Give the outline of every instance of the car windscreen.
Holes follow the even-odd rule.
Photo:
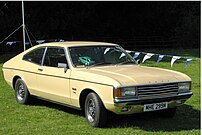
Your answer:
[[[123,64],[133,63],[136,64],[136,62],[125,50],[118,46],[79,46],[77,47],[70,47],[68,48],[69,50],[71,60],[74,67],[80,67],[104,65],[108,65]]]

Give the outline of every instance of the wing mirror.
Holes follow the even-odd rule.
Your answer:
[[[58,63],[58,68],[64,68],[64,72],[66,73],[67,69],[68,71],[67,64],[65,63]]]

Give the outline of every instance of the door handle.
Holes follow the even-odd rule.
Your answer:
[[[42,68],[38,68],[39,71],[43,71],[43,69]]]

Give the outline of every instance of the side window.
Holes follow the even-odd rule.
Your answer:
[[[39,48],[35,49],[32,51],[28,53],[23,56],[23,60],[24,60],[37,64],[41,65],[42,60],[45,48],[43,47],[44,48]]]
[[[44,66],[57,67],[58,67],[58,63],[68,64],[67,63],[67,61],[65,55],[64,49],[62,48],[56,47],[58,48],[54,47],[51,47],[47,49],[44,61]]]

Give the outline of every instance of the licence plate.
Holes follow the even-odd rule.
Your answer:
[[[144,112],[151,111],[159,110],[166,109],[167,109],[168,103],[167,102],[164,102],[160,103],[146,104],[144,106]]]

